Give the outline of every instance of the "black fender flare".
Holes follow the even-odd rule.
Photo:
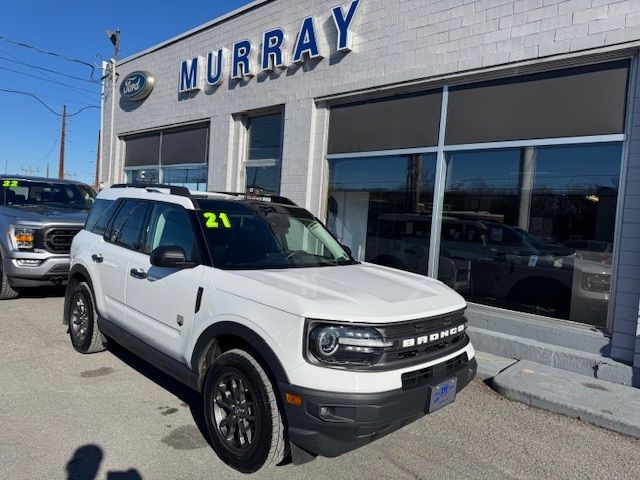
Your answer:
[[[86,268],[79,264],[75,264],[71,269],[68,276],[67,291],[72,285],[71,279],[75,276],[79,274],[86,280],[95,296],[95,293],[90,275]],[[68,325],[69,302],[70,300],[69,295],[65,294],[64,308],[63,321],[63,325]],[[96,308],[98,306],[93,306]]]
[[[271,374],[277,382],[289,383],[288,377],[278,357],[260,335],[251,329],[241,324],[229,321],[223,321],[214,324],[205,329],[200,335],[193,350],[190,364],[191,370],[197,373],[202,377],[205,372],[199,372],[200,361],[216,338],[222,335],[230,335],[238,338],[242,340],[260,356],[265,363]]]

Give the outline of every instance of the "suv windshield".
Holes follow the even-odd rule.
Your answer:
[[[39,181],[21,180],[0,178],[0,199],[2,205],[17,207],[33,207],[31,206],[89,210],[94,202],[95,194],[89,187],[84,185]]]
[[[253,203],[244,203],[233,201],[200,200],[198,213],[215,266],[224,269],[268,269],[297,268],[357,264],[326,228],[308,212],[302,208],[271,204]]]

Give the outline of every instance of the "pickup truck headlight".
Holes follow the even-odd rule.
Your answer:
[[[36,232],[36,228],[20,227],[13,227],[11,233],[12,240],[15,248],[19,250],[33,250],[34,246]]]
[[[307,352],[307,357],[312,363],[343,367],[356,366],[368,366],[373,365],[379,361],[386,348],[394,346],[394,342],[386,342],[379,331],[371,327],[352,326],[341,324],[332,324],[312,322],[308,325]]]
[[[609,274],[587,273],[582,273],[582,288],[587,291],[593,292],[606,293],[610,292],[611,284],[611,277]]]

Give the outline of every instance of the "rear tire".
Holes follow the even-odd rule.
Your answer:
[[[0,255],[0,300],[8,300],[17,298],[19,294],[18,290],[14,289],[9,283],[8,278],[4,270],[2,262],[2,258]]]
[[[98,315],[95,306],[93,293],[89,285],[85,282],[78,283],[70,294],[69,306],[67,310],[70,340],[75,350],[85,354],[99,352],[106,349],[107,341],[103,334],[99,330],[97,322]]]
[[[253,473],[264,467],[278,464],[284,459],[286,452],[285,430],[273,385],[259,362],[245,350],[235,349],[221,354],[207,371],[204,387],[204,414],[213,449],[222,460],[233,468],[245,473]]]

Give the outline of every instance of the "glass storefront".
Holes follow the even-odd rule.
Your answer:
[[[125,171],[127,183],[146,184],[160,184],[159,175],[159,169],[156,167],[147,167],[143,168],[129,169]]]
[[[153,184],[166,184],[186,187],[192,190],[203,191],[207,189],[208,131],[208,126],[203,125],[170,129],[133,136],[125,137],[125,175],[128,183]]]
[[[342,105],[331,111],[329,142],[329,179],[327,225],[340,241],[351,248],[355,258],[438,278],[471,302],[515,311],[606,327],[611,285],[614,236],[623,145],[628,62],[612,63],[455,87],[441,96],[448,96],[448,109],[440,115],[440,94],[417,95],[422,107],[408,112],[413,123],[423,120],[424,132],[400,127],[408,96]],[[377,123],[388,121],[389,134],[383,142],[359,127],[374,118]],[[447,129],[434,146],[435,131],[443,121]],[[391,154],[374,150],[381,144]],[[432,232],[438,232],[439,238],[432,242]],[[360,115],[370,120],[358,122]]]
[[[447,155],[447,176],[444,197],[441,233],[439,278],[465,296],[469,301],[558,318],[567,319],[604,327],[606,320],[610,286],[614,230],[622,148],[621,143],[514,148],[510,149],[452,152]]]
[[[279,194],[280,190],[282,143],[283,113],[251,117],[247,118],[248,128],[247,157],[245,164],[245,177],[246,191],[261,194]]]
[[[430,230],[436,161],[436,154],[426,154],[337,160],[330,162],[330,188],[328,206],[328,227],[343,243],[351,248],[355,258],[427,275]]]
[[[207,187],[207,180],[208,170],[207,165],[198,165],[200,166],[179,167],[181,166],[167,167],[162,169],[162,183],[170,185],[182,186],[194,191],[206,191]]]

